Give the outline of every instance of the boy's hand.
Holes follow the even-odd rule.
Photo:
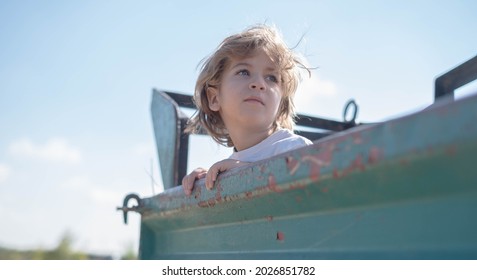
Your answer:
[[[183,178],[182,183],[183,188],[186,195],[191,195],[194,185],[195,181],[202,178],[206,177],[206,181],[205,184],[207,189],[211,190],[213,187],[218,175],[219,174],[233,168],[243,166],[250,164],[247,162],[243,162],[236,160],[229,159],[225,159],[214,164],[209,170],[202,168],[198,168],[194,170]]]
[[[186,195],[191,195],[193,187],[194,187],[194,182],[198,179],[204,178],[205,177],[207,173],[207,169],[201,168],[197,168],[183,178],[182,183],[183,188]]]
[[[250,162],[244,162],[236,160],[230,159],[227,159],[220,161],[211,166],[209,170],[206,175],[206,180],[205,184],[207,189],[210,190],[214,187],[214,184],[219,174],[233,168],[247,165]]]

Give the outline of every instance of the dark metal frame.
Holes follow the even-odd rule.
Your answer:
[[[454,98],[454,91],[459,88],[477,79],[477,55],[467,61],[451,70],[440,76],[435,80],[435,102],[438,98],[445,97]]]

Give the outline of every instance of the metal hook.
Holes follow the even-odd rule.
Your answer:
[[[118,210],[124,211],[123,212],[124,223],[127,224],[127,213],[130,211],[138,211],[138,208],[142,206],[142,202],[140,198],[137,194],[129,194],[124,198],[123,205],[122,207],[117,207],[117,211]],[[137,203],[137,205],[136,206],[128,207],[128,203],[130,199],[135,199]]]
[[[343,119],[345,123],[353,123],[354,125],[357,116],[358,110],[358,106],[354,99],[352,99],[348,101],[345,107],[343,115]],[[351,120],[347,120],[348,111],[349,111],[351,107],[352,109],[353,107],[354,111],[352,115],[352,119]]]

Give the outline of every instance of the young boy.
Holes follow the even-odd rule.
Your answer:
[[[212,55],[204,62],[196,84],[194,98],[198,111],[189,123],[187,131],[193,133],[204,127],[217,143],[234,148],[234,152],[229,158],[215,163],[210,169],[198,168],[183,178],[182,184],[186,194],[191,195],[195,180],[206,177],[206,189],[212,189],[218,174],[227,170],[261,160],[293,149],[312,144],[309,139],[293,134],[295,111],[293,100],[300,76],[299,67],[310,71],[287,46],[275,29],[264,25],[258,25],[226,38]]]

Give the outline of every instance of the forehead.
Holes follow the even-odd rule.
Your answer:
[[[231,56],[230,59],[229,68],[233,68],[239,66],[248,66],[253,67],[257,66],[264,67],[271,70],[277,70],[279,65],[263,50],[258,50],[247,56],[241,56],[239,57],[235,56]]]

